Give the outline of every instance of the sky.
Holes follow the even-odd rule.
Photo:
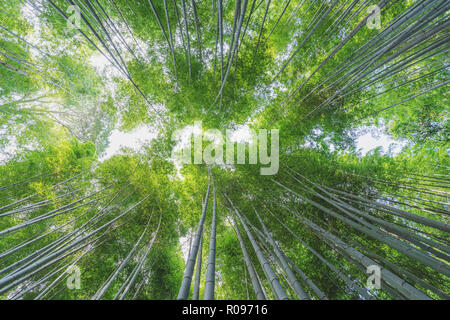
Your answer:
[[[384,127],[379,127],[373,126],[367,127],[360,127],[359,130],[363,131],[367,130],[368,132],[360,135],[355,141],[356,148],[360,153],[363,156],[378,147],[382,147],[382,153],[386,154],[390,151],[393,156],[397,154],[402,151],[403,147],[406,146],[407,142],[406,140],[396,140],[391,137],[384,132]]]
[[[149,126],[143,125],[130,132],[123,132],[117,129],[114,129],[108,139],[109,140],[109,144],[105,151],[105,152],[99,160],[103,162],[104,161],[110,158],[114,155],[120,154],[122,147],[130,148],[137,151],[143,146],[150,143],[152,139],[156,138],[157,132],[153,131]]]
[[[185,235],[187,236],[181,237],[180,236],[179,241],[182,253],[183,258],[186,264],[188,258],[190,246],[192,246],[193,241],[194,242],[195,233],[191,230]],[[191,237],[192,238],[192,244],[191,242]]]
[[[386,154],[390,151],[393,156],[399,153],[408,142],[404,140],[396,140],[384,132],[384,127],[368,126],[356,128],[356,131],[362,133],[355,139],[355,145],[361,156],[365,156],[369,152],[378,147],[382,148],[382,153]],[[152,139],[156,138],[157,133],[152,131],[148,126],[141,126],[130,132],[126,133],[114,128],[109,138],[109,145],[106,150],[104,155],[100,158],[100,162],[106,160],[115,154],[119,154],[122,147],[127,147],[137,151],[142,146],[149,143]],[[236,131],[232,135],[232,140],[241,142],[249,140],[251,136],[248,125],[242,125],[237,127]],[[192,133],[196,133],[201,132],[194,126],[188,126],[182,130],[184,136],[188,136]]]

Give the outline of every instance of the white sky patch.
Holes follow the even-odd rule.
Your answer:
[[[377,147],[381,147],[383,153],[388,153],[394,156],[401,152],[403,148],[407,145],[407,139],[396,140],[384,132],[385,128],[384,126],[379,127],[373,126],[366,126],[364,127],[358,128],[358,131],[367,132],[359,136],[355,141],[356,149],[364,156],[369,152],[377,148]]]
[[[99,53],[99,54],[92,55],[89,59],[90,64],[98,70],[104,70],[109,62],[105,56]]]
[[[24,35],[24,38],[34,44],[36,43],[32,42],[38,39],[41,41],[43,39],[40,37],[41,29],[41,23],[39,18],[34,11],[35,10],[29,6],[31,5],[22,5],[21,8],[21,12],[23,17],[33,28],[33,33]]]
[[[7,143],[4,147],[0,145],[0,161],[0,165],[4,165],[13,159],[13,158],[22,153],[26,150],[37,150],[38,147],[34,138],[28,141],[29,142],[20,146],[18,144],[17,137],[13,134],[8,134],[8,131],[6,127],[11,123],[7,122],[2,126],[0,126],[0,137],[4,140],[6,136]],[[14,125],[14,132],[18,135],[23,134],[23,132],[26,128],[24,124]]]
[[[408,143],[408,139],[401,139],[397,140],[388,134],[386,132],[386,126],[382,124],[378,126],[373,125],[369,126],[363,126],[351,129],[352,135],[355,136],[354,142],[356,151],[359,156],[364,157],[369,152],[381,146],[381,153],[393,157],[400,153]],[[315,148],[320,147],[316,140],[324,133],[321,127],[312,128],[310,135],[307,136],[305,143],[301,146],[308,148]],[[331,152],[334,152],[337,148],[330,140],[330,136],[328,136],[323,138],[323,140],[328,146]],[[340,150],[346,152],[349,150]]]
[[[128,133],[115,129],[113,130],[109,138],[109,144],[105,151],[104,155],[98,160],[104,161],[110,158],[115,155],[120,154],[121,149],[124,147],[130,148],[137,151],[144,145],[150,143],[153,139],[157,137],[157,132],[149,127],[147,126],[141,126]]]
[[[195,234],[194,234],[191,229],[186,235],[187,236],[181,237],[179,239],[179,243],[181,248],[182,254],[183,260],[184,258],[185,263],[187,262],[190,248],[190,244],[191,238],[192,236],[192,243],[194,242],[194,238]]]
[[[99,74],[102,74],[111,78],[114,77],[119,77],[124,78],[124,76],[116,67],[112,65],[108,59],[103,55],[103,54],[99,53],[93,55],[89,57],[89,63],[96,69]]]
[[[12,158],[17,154],[17,142],[15,137],[13,136],[9,136],[9,143],[4,149],[0,150],[0,165],[4,165],[5,164]],[[4,134],[1,129],[0,132],[3,136]]]

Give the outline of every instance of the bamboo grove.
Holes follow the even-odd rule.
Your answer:
[[[448,299],[450,294],[449,151],[448,96],[449,2],[444,0],[233,0],[22,0],[3,0],[0,4],[0,299],[90,299],[94,300],[161,299],[276,299],[280,300],[377,299]],[[202,120],[203,130],[278,129],[280,134],[279,171],[274,175],[260,175],[261,164],[175,164],[173,133]],[[114,131],[133,132],[145,126],[155,134],[150,142],[106,156]],[[372,130],[404,143],[400,151],[375,149],[363,155],[357,147],[359,136]],[[379,288],[367,286],[368,270],[374,266],[381,269]],[[250,145],[242,140],[232,147],[244,146],[250,159]],[[79,278],[75,289],[69,286],[74,274]]]

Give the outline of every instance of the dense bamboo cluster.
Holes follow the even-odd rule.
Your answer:
[[[282,220],[291,221],[290,215],[331,248],[363,270],[373,264],[381,268],[382,287],[387,289],[393,297],[407,299],[431,299],[425,292],[429,290],[440,297],[446,299],[450,298],[444,292],[399,266],[381,257],[360,243],[347,243],[337,234],[338,230],[329,228],[330,218],[341,221],[362,236],[374,241],[381,242],[443,275],[449,276],[449,249],[446,237],[448,233],[448,210],[440,210],[436,218],[430,219],[385,203],[389,196],[384,195],[376,200],[317,184],[287,166],[279,179],[271,179],[274,185],[282,189],[284,194],[282,202],[276,198],[266,197],[258,202],[264,215],[266,223],[250,201],[254,214],[246,204],[248,212],[242,213],[229,197],[225,194],[230,212],[234,212],[239,219],[262,267],[276,299],[288,299],[280,283],[285,279],[285,285],[289,286],[298,299],[310,299],[306,293],[294,272],[303,280],[317,299],[327,299],[322,290],[296,265],[285,254],[275,240],[267,225],[280,225],[291,235],[334,272],[347,284],[348,290],[355,292],[360,298],[377,299],[365,287],[350,279],[309,245]],[[309,218],[295,208],[299,206],[310,206],[329,216],[320,222],[313,222],[317,217]],[[430,197],[434,196],[448,198],[448,192],[429,188],[418,187],[417,184],[401,183],[404,188],[419,188],[422,195],[425,191]],[[246,258],[246,262],[256,295],[262,297],[260,288],[251,262]],[[233,217],[236,232],[241,244],[244,257],[248,257],[247,251],[240,235],[236,219]],[[432,228],[436,232],[428,233],[423,230],[424,226]],[[260,226],[253,225],[249,219],[256,220]],[[418,208],[410,202],[405,204]],[[449,180],[440,180],[445,185]],[[405,218],[409,223],[400,223]],[[256,195],[251,195],[250,199],[256,199]],[[420,201],[433,201],[425,198]],[[436,236],[442,232],[444,237]],[[248,196],[243,189],[242,194]]]

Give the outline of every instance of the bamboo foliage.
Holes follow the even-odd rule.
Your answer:
[[[198,254],[202,232],[203,232],[203,224],[205,219],[208,203],[209,194],[211,182],[210,181],[211,178],[209,173],[208,175],[208,187],[203,205],[202,212],[194,241],[191,252],[189,254],[188,260],[186,265],[182,283],[179,291],[177,299],[180,300],[184,300],[188,298],[191,283],[193,275],[196,258]]]
[[[216,194],[214,179],[212,179],[213,185],[213,213],[211,225],[210,242],[209,246],[208,263],[207,267],[205,285],[204,300],[214,300],[215,276],[216,251],[216,227],[217,223],[216,210],[217,209]]]
[[[259,246],[253,236],[250,230],[239,213],[237,209],[233,204],[229,198],[225,196],[228,201],[229,201],[231,206],[233,207],[234,211],[242,224],[251,243],[258,257],[260,263],[272,288],[277,299],[283,300],[287,300],[288,298],[285,291],[281,285],[279,280],[270,266],[265,256],[262,252]]]

